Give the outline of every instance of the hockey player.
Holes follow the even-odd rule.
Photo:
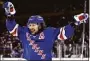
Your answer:
[[[63,40],[65,40],[69,38],[73,35],[74,35],[74,30],[73,26],[79,25],[80,24],[86,21],[88,17],[88,14],[86,14],[82,13],[73,17],[76,19],[76,23],[74,24],[69,24],[66,26],[60,28],[56,28],[50,27],[45,28],[45,25],[43,17],[42,17],[39,15],[35,15],[31,16],[28,20],[27,26],[23,27],[22,27],[18,24],[15,22],[14,15],[16,12],[16,11],[13,4],[10,2],[6,2],[5,4],[4,2],[3,8],[5,9],[5,13],[7,17],[6,22],[6,26],[8,30],[10,33],[11,34],[14,36],[18,36],[18,37],[22,43],[23,48],[24,50],[23,54],[23,58],[27,59],[28,60],[52,60],[52,56],[51,53],[53,45],[56,39]]]

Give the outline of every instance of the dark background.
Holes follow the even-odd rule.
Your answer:
[[[70,22],[74,22],[73,16],[76,14],[78,14],[82,12],[84,12],[84,2],[85,0],[0,0],[0,2],[3,1],[3,2],[10,1],[14,4],[17,12],[15,16],[16,20],[16,22],[20,24],[21,25],[25,26],[29,17],[29,16],[38,14],[39,15],[43,16],[45,21],[48,27],[49,26],[58,27],[63,26],[69,23]],[[0,33],[4,32],[5,31],[6,31],[5,21],[6,17],[5,19],[4,9],[2,8],[2,4],[0,4]],[[87,11],[85,12],[89,13],[89,0],[86,0],[87,1],[87,5],[86,9]]]

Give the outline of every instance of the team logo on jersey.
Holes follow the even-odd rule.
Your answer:
[[[43,32],[41,32],[39,36],[39,39],[44,39],[45,37]]]
[[[26,36],[28,42],[29,40],[29,45],[31,46],[35,53],[37,53],[37,55],[41,56],[41,59],[45,59],[46,58],[46,54],[44,54],[44,50],[41,50],[39,45],[34,42],[36,41],[32,40],[31,41],[30,35],[27,31]],[[42,34],[41,32],[39,38],[42,39],[44,39],[44,35],[42,31]]]

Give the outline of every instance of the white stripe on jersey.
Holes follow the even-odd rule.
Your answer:
[[[60,27],[60,34],[58,36],[59,41],[60,40],[64,40],[68,38],[66,37],[65,33],[65,29],[64,28],[66,27],[62,27],[61,29]]]
[[[11,35],[12,34],[14,36],[18,36],[18,26],[20,25],[16,24],[12,31],[9,31]]]

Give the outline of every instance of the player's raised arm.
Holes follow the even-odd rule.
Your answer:
[[[14,18],[14,16],[16,12],[16,11],[13,4],[10,2],[5,2],[3,5],[4,11],[5,9],[5,14],[7,17],[6,22],[6,26],[8,30],[10,33],[11,34],[14,36],[15,36],[19,35],[17,33],[18,29],[17,31],[18,27],[18,23],[17,25]]]
[[[60,28],[60,31],[58,35],[58,39],[61,40],[65,40],[73,36],[74,34],[74,27],[80,25],[82,23],[86,23],[88,18],[88,14],[86,13],[87,14],[82,13],[81,14],[75,15],[74,16],[75,21],[76,19],[75,23],[70,23],[70,24]]]

